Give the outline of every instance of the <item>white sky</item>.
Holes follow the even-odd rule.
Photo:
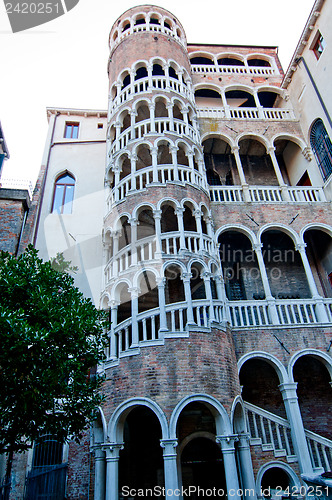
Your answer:
[[[0,52],[1,69],[0,92],[0,118],[10,155],[4,166],[3,177],[28,178],[35,182],[40,167],[47,130],[46,107],[61,107],[107,109],[107,82],[108,36],[113,23],[125,10],[141,3],[133,0],[124,0],[117,2],[110,0],[80,0],[77,6],[63,16],[46,24],[20,33],[12,34],[4,3],[0,0]],[[228,0],[156,0],[151,3],[168,9],[179,19],[185,29],[188,43],[263,45],[278,46],[282,67],[286,70],[314,2],[313,0]]]

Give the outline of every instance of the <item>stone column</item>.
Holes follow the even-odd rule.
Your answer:
[[[258,110],[258,114],[259,118],[264,119],[264,116],[263,107],[260,102],[259,99],[258,92],[255,90],[253,94],[254,99],[255,101],[256,107]]]
[[[262,253],[262,244],[257,244],[252,246],[254,251],[255,251],[257,259],[263,286],[265,295],[265,299],[268,303],[268,308],[271,320],[273,324],[279,324],[279,320],[275,302],[275,298],[272,296],[265,265]]]
[[[175,129],[174,123],[173,108],[173,103],[168,103],[170,104],[167,104],[166,108],[168,111],[169,125],[169,129],[170,131],[174,131]]]
[[[154,134],[156,130],[155,125],[155,103],[149,103],[150,119],[150,133]]]
[[[163,439],[159,441],[163,449],[164,469],[166,500],[174,500],[174,498],[179,498],[174,493],[179,487],[178,479],[177,462],[177,455],[175,449],[178,443],[176,439]]]
[[[209,302],[209,311],[210,309],[209,320],[210,322],[215,321],[214,307],[212,295],[211,284],[211,277],[212,277],[211,273],[205,272],[204,272],[202,277],[204,282],[205,288],[206,297]]]
[[[135,191],[136,189],[136,164],[138,159],[137,155],[132,153],[130,156],[131,167],[130,182],[130,191]]]
[[[94,492],[94,500],[105,500],[105,493],[106,469],[105,452],[99,448],[95,448],[95,469]]]
[[[291,427],[291,433],[294,449],[298,459],[299,468],[301,473],[309,474],[313,473],[313,470],[305,434],[296,391],[297,383],[288,383],[280,384],[279,386],[283,399],[288,420]]]
[[[177,215],[178,225],[178,229],[180,236],[180,252],[181,250],[185,251],[186,249],[184,234],[183,214],[185,210],[186,209],[182,208],[179,207],[175,209],[175,214]]]
[[[166,64],[163,66],[164,74],[165,72],[166,86],[166,90],[170,90],[170,83],[169,70],[169,66],[170,65]]]
[[[185,298],[187,305],[187,325],[196,325],[193,314],[193,307],[192,302],[191,289],[190,282],[192,275],[191,273],[183,273],[182,275],[182,279],[184,284]]]
[[[184,121],[186,125],[185,127],[186,135],[190,136],[189,125],[188,117],[189,111],[189,109],[187,108],[182,108],[182,110],[181,110],[183,115]]]
[[[120,171],[118,166],[114,166],[113,170],[114,176],[114,200],[115,202],[119,201],[119,187],[118,187],[120,180]]]
[[[137,265],[138,261],[137,250],[137,232],[138,220],[135,218],[130,218],[129,221],[131,228],[131,264],[133,265]]]
[[[158,299],[159,303],[160,319],[160,327],[159,331],[162,337],[164,332],[168,331],[166,314],[165,305],[166,305],[165,300],[165,294],[166,278],[161,278],[157,279],[158,289]]]
[[[132,96],[135,92],[134,86],[135,80],[135,74],[136,74],[135,70],[131,70],[129,71],[130,77],[130,86],[129,84],[130,89],[130,93]]]
[[[112,273],[112,278],[116,278],[118,275],[118,264],[117,255],[119,251],[119,244],[120,232],[118,231],[114,231],[113,234],[113,245],[114,243],[113,250],[113,254]]]
[[[161,222],[162,210],[156,210],[158,209],[154,210],[153,209],[153,213],[155,224],[155,228],[156,248],[155,257],[156,259],[160,259],[162,254],[162,250],[161,229]]]
[[[118,355],[118,351],[117,340],[115,333],[115,329],[117,325],[117,317],[119,302],[115,300],[110,300],[111,314],[110,336],[110,359],[113,360],[117,359]]]
[[[171,146],[170,149],[172,157],[172,162],[174,170],[174,181],[179,181],[179,175],[177,159],[177,154],[178,148],[175,146]]]
[[[153,66],[150,62],[147,66],[148,78],[148,91],[151,92],[153,88],[153,77],[152,72],[153,70]]]
[[[239,147],[233,147],[231,150],[232,154],[234,154],[235,159],[240,181],[241,186],[242,186],[244,198],[245,201],[250,202],[251,200],[250,198],[249,187],[246,181],[244,173],[240,156],[239,151]]]
[[[121,449],[123,449],[123,444],[111,444],[109,445],[105,445],[106,457],[106,491],[105,500],[118,500],[119,496],[118,485],[118,470],[119,454]]]
[[[154,147],[151,148],[152,166],[153,176],[153,183],[158,183],[158,166],[157,162],[158,148],[154,146]]]
[[[310,291],[312,297],[316,302],[316,308],[315,308],[318,320],[323,323],[327,323],[329,322],[323,301],[322,297],[319,294],[313,275],[306,253],[305,249],[307,244],[298,244],[295,248],[300,254],[307,279]]]
[[[130,294],[131,292],[132,316],[132,343],[130,347],[134,348],[138,347],[139,340],[138,329],[138,323],[137,319],[138,313],[138,303],[139,289],[136,287],[134,287],[129,289]]]
[[[278,182],[279,186],[281,186],[282,196],[284,201],[290,201],[290,197],[287,186],[286,185],[282,176],[278,162],[275,153],[275,147],[272,147],[268,148],[268,153],[271,159],[273,166]]]
[[[238,436],[239,440],[238,447],[237,446],[240,471],[241,469],[242,485],[243,489],[253,491],[253,494],[247,495],[251,499],[256,500],[257,496],[254,476],[251,456],[250,449],[250,437],[248,433],[240,433]]]
[[[240,500],[241,498],[239,494],[239,485],[237,469],[236,465],[235,452],[235,442],[239,439],[234,435],[227,436],[216,436],[216,442],[220,444],[223,456],[228,497],[232,498],[235,500]]]
[[[120,122],[117,122],[114,124],[116,132],[115,137],[115,150],[118,151],[119,151],[120,147],[119,137],[121,132],[121,127],[122,127]]]
[[[130,139],[133,140],[136,138],[135,130],[135,126],[136,122],[135,122],[137,114],[138,113],[134,110],[130,110],[129,114],[130,114],[131,119],[130,132]]]
[[[196,231],[199,235],[199,250],[202,251],[204,250],[203,234],[202,229],[202,225],[201,221],[202,213],[200,210],[195,210],[194,213],[194,215],[196,223]]]

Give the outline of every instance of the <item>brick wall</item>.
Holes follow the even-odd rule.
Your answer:
[[[29,208],[30,204],[29,196],[27,190],[10,189],[0,188],[0,249],[14,254],[17,252],[18,245],[25,214]]]

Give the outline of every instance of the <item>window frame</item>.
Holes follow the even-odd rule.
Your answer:
[[[310,144],[313,151],[318,166],[324,181],[331,177],[332,173],[332,143],[323,121],[321,118],[316,119],[312,125],[310,133]]]
[[[65,122],[64,137],[66,139],[78,139],[79,133],[79,129],[80,123],[78,122]],[[68,132],[68,131],[70,131],[69,135]]]
[[[76,181],[73,175],[66,171],[58,176],[55,180],[54,185],[52,200],[51,209],[51,213],[55,213],[63,215],[68,215],[72,214],[74,197]],[[61,204],[56,203],[57,187],[60,187],[63,186],[63,191],[61,199]],[[61,182],[61,180],[68,175],[72,180],[72,182]],[[71,195],[71,199],[68,200],[68,187],[73,187],[72,193]],[[65,212],[64,207],[67,207]]]
[[[312,50],[318,62],[325,49],[326,45],[325,39],[324,38],[320,31],[317,31],[313,42],[311,46],[311,50]]]

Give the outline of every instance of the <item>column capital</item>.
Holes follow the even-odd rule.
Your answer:
[[[159,218],[160,219],[162,215],[162,210],[158,209],[154,209],[156,210],[153,210],[153,215],[155,219]]]
[[[155,108],[155,102],[152,102],[148,103],[149,110],[154,110]]]
[[[216,437],[216,441],[219,445],[220,443],[221,449],[223,454],[231,454],[235,452],[235,444],[238,440],[238,436],[236,435],[217,435]]]
[[[312,159],[312,149],[309,147],[305,147],[302,151],[303,156],[304,156],[307,161],[311,161]]]
[[[134,298],[138,298],[138,297],[140,293],[140,289],[137,287],[132,287],[128,288],[129,293],[131,294],[131,298],[134,299]]]
[[[119,456],[120,452],[124,447],[124,443],[104,443],[102,448],[106,453],[106,461],[109,462],[116,462],[119,460]]]
[[[129,221],[130,225],[133,226],[137,226],[138,224],[138,219],[136,218],[130,218]]]
[[[170,149],[171,153],[177,153],[178,149],[178,147],[176,146],[172,146],[168,149]]]
[[[231,152],[232,154],[237,153],[239,152],[240,148],[239,146],[235,146],[231,147]]]
[[[273,146],[269,146],[267,149],[268,153],[270,154],[275,152],[276,148]]]
[[[193,212],[193,213],[196,219],[197,218],[201,218],[202,214],[203,215],[201,210],[199,209],[195,209]]]
[[[201,278],[202,277],[204,281],[210,281],[210,280],[213,276],[213,274],[211,272],[205,271],[201,274]]]
[[[297,400],[297,382],[289,382],[287,383],[283,383],[278,386],[284,400]]]
[[[252,244],[252,249],[256,252],[261,252],[262,250],[263,245],[260,243],[254,243],[256,244]]]
[[[178,440],[176,439],[161,439],[160,441],[160,445],[163,449],[163,453],[164,459],[176,457],[176,452],[175,448],[176,448],[178,444]]]
[[[248,432],[244,433],[239,433],[238,436],[238,440],[239,442],[238,447],[243,449],[251,447],[250,446],[250,433]]]
[[[156,282],[158,287],[163,288],[166,286],[166,278],[161,276],[157,277],[156,278]]]
[[[301,252],[305,252],[305,249],[307,245],[306,243],[299,243],[295,245],[295,250],[299,251],[301,254]]]
[[[151,153],[151,155],[159,153],[158,152],[158,147],[154,146],[153,145],[150,149]]]
[[[108,304],[110,304],[108,305],[112,308],[110,309],[114,309],[116,308],[120,305],[120,301],[119,300],[111,299]]]
[[[176,215],[180,215],[182,216],[185,211],[185,208],[180,207],[176,207],[175,209],[175,213]]]
[[[137,111],[133,109],[132,108],[129,112],[130,117],[131,116],[135,116],[136,118],[137,114]]]
[[[188,272],[184,272],[181,277],[183,281],[190,281],[190,280],[192,277],[192,273]]]
[[[130,154],[130,159],[131,161],[135,161],[135,163],[138,159],[138,158],[137,154],[133,153]]]

